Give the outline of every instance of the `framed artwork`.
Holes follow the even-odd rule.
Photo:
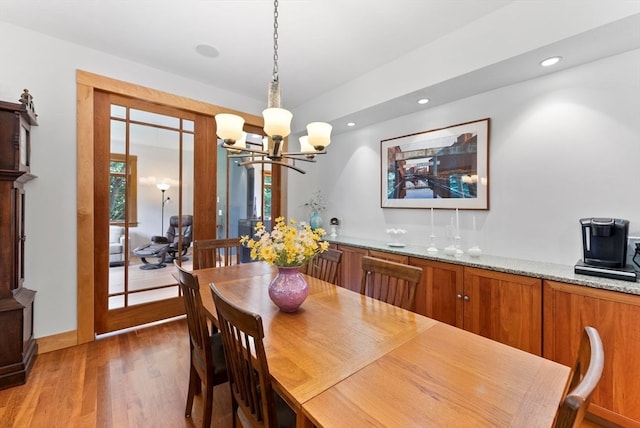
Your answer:
[[[490,118],[475,121],[388,139],[381,141],[381,208],[412,208],[469,209],[485,210],[489,208],[489,128]]]

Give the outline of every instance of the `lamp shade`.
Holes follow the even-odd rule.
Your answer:
[[[330,136],[332,128],[330,124],[322,122],[312,122],[307,125],[308,139],[309,144],[317,150],[322,150],[330,144]]]
[[[216,129],[217,136],[221,139],[227,141],[236,141],[241,139],[242,137],[244,122],[244,118],[233,114],[223,113],[215,115]]]
[[[156,186],[159,190],[164,191],[168,190],[170,187],[170,185],[166,183],[162,182],[163,183],[157,183]]]
[[[315,148],[308,142],[308,136],[301,136],[303,137],[299,137],[300,147],[300,151],[303,153],[312,153],[316,152]]]
[[[268,108],[263,111],[264,124],[263,128],[266,134],[272,137],[277,136],[284,138],[290,134],[290,126],[293,114],[286,109],[278,108]]]
[[[242,131],[242,135],[240,139],[236,140],[234,144],[232,146],[235,148],[233,149],[228,148],[229,152],[234,153],[240,153],[246,146],[247,133]]]

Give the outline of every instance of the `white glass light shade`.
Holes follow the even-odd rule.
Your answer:
[[[246,132],[242,132],[242,135],[240,139],[236,140],[234,147],[241,148],[246,148],[246,144],[247,134]]]
[[[246,144],[247,134],[246,132],[242,132],[242,136],[240,139],[236,140],[234,144],[231,145],[235,148],[233,149],[227,149],[231,152],[234,153],[238,153],[242,151],[242,149],[246,148]]]
[[[330,144],[330,136],[332,128],[330,124],[322,122],[312,122],[307,125],[308,139],[309,144],[318,150],[322,150]]]
[[[215,115],[216,129],[217,136],[223,140],[237,141],[241,139],[242,137],[244,123],[244,119],[238,115],[224,113]]]
[[[156,186],[159,190],[164,191],[168,190],[170,187],[170,185],[166,183],[157,183]]]
[[[268,108],[263,111],[264,125],[263,129],[268,136],[279,136],[283,138],[287,137],[291,133],[290,126],[293,114],[286,109],[278,108]]]
[[[308,136],[301,136],[303,137],[299,137],[300,147],[300,151],[303,153],[312,153],[316,152],[315,148],[308,142]]]

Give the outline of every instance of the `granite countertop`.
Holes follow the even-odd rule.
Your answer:
[[[574,274],[574,266],[502,257],[483,254],[479,257],[472,257],[465,253],[461,257],[445,255],[441,248],[437,254],[428,254],[426,246],[412,245],[407,245],[403,247],[393,247],[384,242],[361,238],[340,236],[326,239],[331,243],[376,250],[403,255],[467,266],[502,272],[534,277],[544,279],[631,294],[640,295],[640,282],[633,282],[578,274]]]

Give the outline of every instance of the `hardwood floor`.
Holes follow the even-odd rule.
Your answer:
[[[102,338],[90,343],[39,355],[25,385],[0,391],[0,426],[4,428],[97,427],[132,428],[145,427],[200,427],[202,420],[202,396],[196,396],[191,419],[184,417],[189,365],[189,348],[186,318],[179,319]],[[231,407],[228,383],[214,389],[214,411],[212,427],[231,427]]]
[[[94,342],[39,355],[25,385],[0,391],[0,428],[94,428],[161,428],[200,427],[202,422],[202,396],[196,396],[191,419],[184,417],[189,365],[189,349],[186,319],[184,317],[166,322],[101,337]],[[214,388],[214,410],[212,427],[221,428],[232,426],[230,395],[227,383]],[[603,426],[585,421],[583,428],[595,428]]]

